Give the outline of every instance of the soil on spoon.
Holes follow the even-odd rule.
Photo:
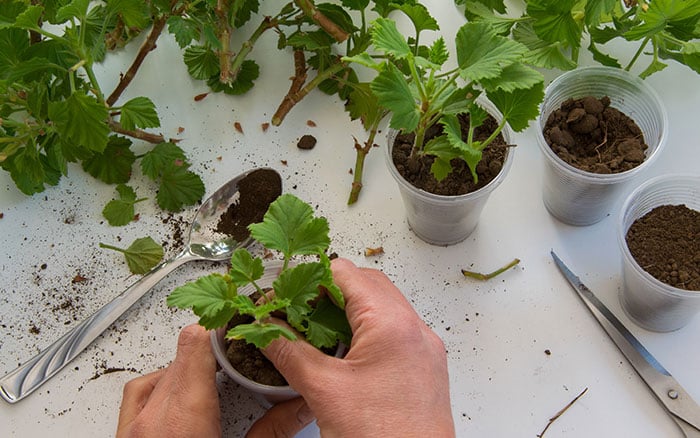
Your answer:
[[[233,203],[221,216],[215,231],[229,235],[240,242],[248,238],[249,234],[247,226],[251,224],[261,222],[271,203],[281,195],[282,189],[281,178],[277,172],[269,169],[259,169],[252,172],[241,180],[238,185],[239,193],[238,202]]]
[[[398,171],[406,180],[416,187],[431,193],[447,196],[461,195],[475,191],[486,185],[496,177],[501,170],[509,147],[501,134],[482,151],[482,159],[477,166],[476,172],[478,177],[478,182],[474,183],[473,177],[469,168],[463,160],[453,159],[451,163],[453,170],[446,178],[439,182],[435,179],[430,170],[434,160],[434,156],[424,155],[411,161],[410,155],[415,135],[411,133],[397,135],[392,150],[392,160]],[[484,123],[475,130],[474,139],[482,141],[488,138],[498,125],[495,119],[489,116]],[[425,142],[442,134],[442,127],[437,124],[427,130]],[[469,125],[469,115],[458,115],[462,131],[462,137],[466,138]]]
[[[591,173],[604,174],[620,173],[631,169],[641,164],[645,159],[645,152],[648,148],[641,130],[635,122],[625,114],[610,106],[610,97],[595,98],[590,95],[579,99],[569,99],[562,103],[561,107],[551,113],[546,122],[543,134],[546,141],[559,158],[574,167]]]
[[[700,291],[700,212],[689,208],[684,205],[664,205],[655,208],[632,224],[627,232],[626,241],[631,254],[642,268],[658,280],[677,288],[692,291]]]

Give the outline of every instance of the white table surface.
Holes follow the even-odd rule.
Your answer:
[[[572,291],[550,259],[549,251],[553,248],[695,398],[700,401],[700,317],[675,333],[657,334],[634,326],[620,309],[621,263],[615,232],[619,207],[597,225],[577,228],[553,220],[542,205],[540,190],[542,162],[533,127],[514,136],[518,145],[514,164],[504,183],[493,194],[474,233],[465,242],[449,247],[435,247],[418,240],[407,227],[398,190],[387,170],[380,149],[373,150],[366,163],[365,188],[357,205],[346,206],[354,162],[353,137],[365,138],[360,123],[350,122],[338,99],[315,92],[294,109],[281,127],[262,131],[288,87],[292,59],[276,52],[273,34],[262,37],[253,54],[261,65],[261,76],[252,92],[238,98],[215,93],[196,103],[193,96],[208,91],[204,83],[190,80],[173,39],[164,34],[123,99],[140,95],[150,96],[158,107],[164,136],[178,137],[210,193],[234,175],[256,166],[272,166],[283,175],[284,189],[308,201],[330,220],[333,251],[361,265],[382,269],[397,284],[427,323],[442,337],[448,350],[453,414],[459,437],[536,437],[552,417],[586,387],[589,391],[551,425],[545,436],[587,437],[592,436],[681,437],[679,430]],[[99,242],[127,245],[136,238],[149,235],[164,243],[175,230],[151,200],[137,205],[142,219],[125,227],[109,227],[100,215],[105,202],[115,195],[114,189],[85,175],[78,166],[70,166],[69,178],[31,198],[19,193],[6,172],[0,173],[0,229],[3,247],[0,257],[0,375],[26,361],[135,281],[119,254],[98,248]],[[168,364],[173,359],[178,329],[196,320],[190,312],[170,310],[164,298],[175,287],[221,265],[195,262],[180,268],[151,291],[66,368],[27,399],[13,405],[0,403],[2,437],[93,437],[114,435],[123,383]],[[668,69],[646,80],[659,92],[670,117],[668,144],[656,163],[631,184],[668,172],[698,172],[700,126],[697,115],[700,75],[672,63]],[[240,437],[263,411],[248,392],[219,375],[224,436]],[[99,72],[105,90],[110,90],[137,48],[135,44],[109,60]],[[516,268],[487,283],[463,278],[461,267],[488,272],[518,256],[523,262]],[[447,40],[464,21],[450,1],[436,14]],[[296,142],[302,134],[313,134],[319,142],[313,151],[298,151]],[[132,183],[140,194],[153,195],[153,185],[137,172]],[[366,258],[364,248],[383,246],[385,255]],[[176,217],[189,221],[196,210],[192,207]],[[234,121],[243,125],[243,135],[234,130]],[[88,281],[71,283],[78,273]],[[173,256],[177,249],[170,245],[166,255]]]

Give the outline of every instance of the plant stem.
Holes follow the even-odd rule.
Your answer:
[[[289,92],[284,97],[277,110],[271,119],[271,123],[275,126],[279,126],[292,108],[305,97],[322,82],[330,78],[337,73],[346,68],[346,64],[340,61],[317,73],[315,77],[304,86],[306,78],[306,66],[303,51],[298,50],[294,52],[295,64],[295,75],[292,81]]]
[[[167,20],[167,16],[160,16],[154,20],[151,31],[139,50],[132,64],[125,74],[122,75],[118,84],[114,90],[107,99],[106,102],[108,106],[112,106],[119,98],[123,92],[132,81],[148,53],[156,48],[156,42],[163,30]]]
[[[153,144],[159,144],[167,141],[162,135],[149,133],[148,132],[136,129],[137,130],[130,130],[124,129],[120,123],[113,120],[109,120],[108,123],[109,126],[112,131],[118,133],[137,139],[146,141]]]
[[[220,68],[219,82],[226,84],[231,84],[234,80],[230,71],[231,57],[232,55],[229,49],[230,42],[230,38],[232,31],[229,21],[228,15],[229,11],[227,2],[224,0],[218,0],[217,5],[215,9],[215,13],[219,30],[218,38],[221,43],[221,48],[219,51],[219,70]]]
[[[461,271],[464,276],[484,281],[491,279],[497,276],[520,263],[520,259],[516,258],[506,265],[497,270],[487,274],[472,271],[468,271],[463,269]]]
[[[316,8],[312,0],[294,0],[294,2],[304,13],[307,16],[311,19],[338,42],[342,42],[349,38],[349,34],[346,32],[335,23]]]
[[[231,82],[235,81],[240,71],[242,65],[247,56],[249,55],[257,41],[264,32],[278,25],[278,21],[268,16],[264,18],[260,25],[256,29],[247,41],[243,42],[240,49],[231,62],[230,67],[229,75]]]
[[[624,69],[625,71],[629,71],[643,52],[644,49],[648,43],[650,39],[650,37],[646,37],[640,45],[638,49],[633,57],[628,64]]]
[[[101,248],[113,250],[118,252],[125,253],[125,250],[121,248],[116,247],[108,244],[100,243],[99,242],[99,247]]]
[[[353,136],[355,142],[356,158],[353,174],[353,181],[351,185],[351,191],[347,203],[348,205],[352,205],[358,200],[360,192],[363,186],[362,181],[363,177],[364,161],[374,145],[374,140],[378,131],[378,126],[382,118],[380,118],[374,126],[370,129],[368,137],[363,147]]]

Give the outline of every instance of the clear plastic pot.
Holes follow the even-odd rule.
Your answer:
[[[700,211],[700,175],[668,175],[654,178],[641,185],[627,197],[618,220],[618,239],[622,254],[623,280],[623,287],[620,293],[620,301],[623,309],[635,323],[649,330],[660,332],[668,332],[683,328],[700,310],[700,291],[692,291],[676,288],[657,279],[642,268],[633,257],[627,245],[626,238],[627,232],[633,223],[655,208],[664,205],[684,205],[691,209]]]
[[[444,246],[459,243],[468,237],[477,226],[481,213],[490,195],[503,181],[512,165],[514,154],[514,148],[509,147],[506,153],[506,158],[499,174],[485,186],[476,191],[456,196],[437,195],[423,190],[416,187],[404,179],[398,171],[392,160],[392,148],[398,131],[390,130],[388,134],[388,146],[385,150],[385,156],[388,168],[392,176],[397,182],[404,205],[409,226],[418,237],[431,244]],[[480,101],[480,105],[490,114],[500,121],[502,117],[494,105],[487,101]],[[501,133],[507,145],[511,143],[511,131],[507,124]]]
[[[656,92],[640,78],[620,69],[608,67],[584,67],[566,72],[551,82],[546,89],[536,126],[537,141],[545,158],[545,167],[543,177],[543,200],[546,208],[554,217],[567,224],[579,226],[591,225],[601,220],[610,213],[628,182],[641,171],[651,165],[666,143],[668,121],[665,108]],[[577,99],[586,96],[600,98],[608,96],[612,106],[630,117],[642,131],[647,145],[646,158],[639,166],[621,173],[611,174],[597,174],[578,169],[561,160],[546,142],[542,133],[549,115],[560,107],[563,102],[570,98]]]

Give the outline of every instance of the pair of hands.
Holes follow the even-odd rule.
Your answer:
[[[334,279],[345,295],[347,316],[353,331],[353,341],[345,358],[339,359],[324,354],[303,341],[275,340],[264,352],[302,397],[276,405],[255,423],[247,434],[249,438],[292,437],[315,418],[323,436],[417,436],[453,437],[454,431],[450,401],[446,354],[442,341],[420,318],[402,294],[382,272],[372,269],[359,268],[347,259],[335,259],[332,265]],[[215,437],[221,436],[218,399],[215,382],[216,363],[211,352],[207,333],[199,326],[187,326],[180,335],[176,360],[167,368],[133,380],[125,386],[117,434],[118,438],[136,436],[182,436]]]

